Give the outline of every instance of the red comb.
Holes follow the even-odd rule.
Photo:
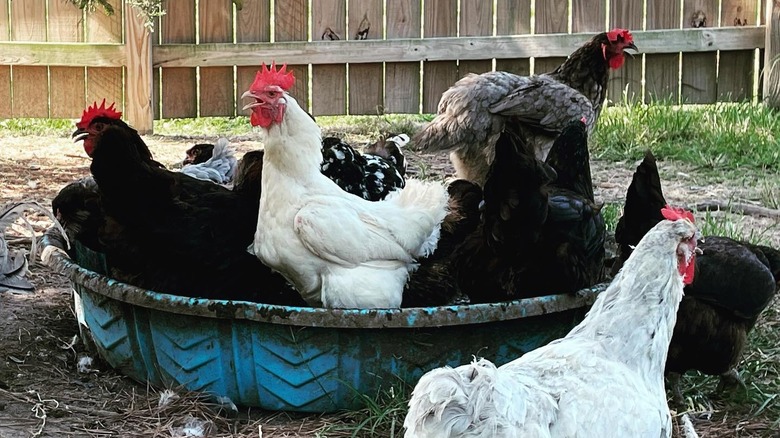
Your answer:
[[[674,221],[682,219],[686,219],[693,223],[695,222],[694,216],[691,212],[681,208],[669,206],[668,204],[660,210],[664,218],[671,221]]]
[[[285,91],[292,87],[295,81],[295,78],[292,71],[287,72],[285,64],[277,71],[275,62],[273,62],[269,70],[268,66],[264,63],[262,64],[261,69],[257,73],[255,80],[252,85],[252,89],[262,88],[263,86],[274,85],[281,87]]]
[[[633,42],[633,37],[628,29],[616,28],[607,33],[608,40],[613,42],[617,41],[618,37],[622,37],[625,43],[629,43]]]
[[[123,113],[116,111],[114,102],[108,107],[105,106],[107,100],[104,98],[99,108],[96,101],[84,111],[80,121],[75,124],[78,129],[86,129],[92,121],[97,117],[105,117],[119,120]]]

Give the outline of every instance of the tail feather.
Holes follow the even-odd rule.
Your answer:
[[[521,244],[534,242],[540,229],[547,217],[548,201],[547,184],[555,178],[555,171],[547,165],[537,160],[533,151],[520,135],[507,129],[500,136],[496,144],[496,158],[491,167],[485,183],[484,194],[485,201],[484,228],[486,243],[499,252],[504,245],[515,247]]]
[[[432,182],[415,179],[408,179],[403,189],[392,192],[385,200],[393,202],[413,215],[413,221],[419,224],[424,229],[433,229],[433,231],[417,251],[416,257],[427,257],[435,251],[440,235],[441,224],[448,211],[448,191],[440,182]]]
[[[619,256],[612,270],[612,275],[616,274],[619,269],[631,253],[632,249],[650,229],[663,219],[660,211],[666,204],[655,158],[649,149],[645,154],[643,160],[637,168],[627,191],[623,215],[618,221],[615,232],[615,239],[619,246]]]
[[[405,438],[449,437],[488,437],[499,436],[508,430],[521,428],[527,413],[527,405],[524,399],[528,391],[518,380],[508,376],[488,360],[481,359],[457,368],[446,367],[433,370],[422,377],[416,386],[409,402],[409,410],[404,422]]]

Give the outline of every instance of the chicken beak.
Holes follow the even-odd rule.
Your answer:
[[[247,90],[241,95],[241,99],[250,98],[252,98],[256,100],[247,104],[241,109],[243,110],[247,110],[259,105],[261,103],[257,101],[257,97],[251,90]]]
[[[74,143],[80,141],[84,140],[89,134],[86,130],[82,129],[77,129],[72,135],[72,136]]]
[[[632,42],[630,43],[623,48],[626,49],[631,49],[636,52],[640,52],[639,51],[636,45]],[[633,57],[634,55],[635,54],[629,52],[627,53]]]

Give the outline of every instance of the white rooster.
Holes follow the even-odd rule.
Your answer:
[[[410,272],[417,267],[416,259],[431,254],[436,247],[441,223],[447,212],[448,194],[441,184],[409,179],[403,189],[392,192],[383,201],[371,202],[347,193],[319,171],[323,159],[320,128],[286,91],[293,85],[295,79],[284,65],[278,72],[274,64],[269,70],[264,63],[249,90],[242,95],[255,100],[243,108],[252,110],[250,120],[253,126],[260,126],[265,152],[262,176],[262,193],[253,249],[261,261],[287,278],[310,305],[337,308],[389,308],[400,307],[403,289]]]
[[[600,295],[584,320],[566,336],[500,367],[484,359],[454,369],[449,367],[435,369],[424,375],[415,387],[404,424],[406,438],[445,437],[670,437],[672,433],[671,419],[666,400],[663,371],[684,284],[692,282],[698,232],[689,212],[664,208],[666,218],[647,233],[606,291]]]

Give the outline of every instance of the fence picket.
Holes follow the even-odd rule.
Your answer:
[[[630,103],[642,97],[642,55],[626,56],[624,65],[619,69],[610,73],[610,79],[608,84],[607,97],[613,102],[623,102],[624,96]],[[642,29],[643,5],[643,0],[611,0],[610,7],[610,22],[608,27],[611,29],[616,27],[625,28],[632,31]],[[637,45],[641,48],[641,41],[637,41]]]
[[[42,91],[48,94],[48,70],[46,66],[12,66],[12,87],[13,91],[12,108],[13,117],[49,117],[48,100],[40,98]],[[10,17],[11,29],[11,39],[15,41],[35,41],[42,42],[46,41],[46,0],[11,1]]]
[[[249,2],[244,2],[241,10],[236,13],[236,38],[237,42],[266,42],[270,41],[271,28],[270,23],[270,0],[256,0]],[[247,111],[241,109],[246,102],[242,102],[240,97],[251,85],[260,67],[260,63],[256,66],[237,66],[236,71],[236,115],[248,115]]]
[[[535,34],[568,33],[568,19],[569,13],[568,0],[549,0],[536,3]],[[548,58],[534,58],[534,73],[538,74],[552,71],[566,59],[562,57],[550,57]]]
[[[437,107],[442,94],[458,79],[457,61],[423,61],[423,113],[436,113]],[[425,37],[434,37],[457,36],[457,0],[425,0],[423,14]]]
[[[531,0],[525,0],[515,1],[513,0],[497,0],[496,5],[496,35],[523,35],[531,33]],[[496,59],[496,71],[505,71],[521,75],[526,75],[530,74],[530,60],[528,58],[516,59]]]
[[[203,67],[199,68],[200,78],[200,116],[233,116],[235,109],[235,97],[233,66],[228,67]],[[198,4],[199,10],[199,40],[203,43],[228,43],[233,42],[233,5],[231,1],[221,0],[199,0]]]
[[[124,110],[122,83],[123,83],[123,67],[86,67],[86,105],[96,101],[101,101],[104,97],[109,103],[114,102],[117,108]],[[114,9],[114,14],[109,16],[101,11],[87,14],[86,19],[86,41],[94,43],[122,43],[122,27],[124,10],[121,0],[109,0]]]
[[[276,0],[274,4],[275,10],[275,41],[307,41],[308,37],[308,19],[309,13],[307,0]],[[292,65],[288,66],[288,70],[292,70],[296,78],[296,83],[289,92],[296,100],[303,109],[309,110],[309,95],[308,82],[309,78],[308,65]]]
[[[11,85],[11,67],[7,65],[0,65],[0,118],[7,118],[12,116]],[[0,41],[7,41],[10,37],[10,33],[8,9],[8,0],[0,0]]]
[[[679,70],[680,54],[646,54],[645,87],[645,101],[667,101],[675,104],[679,102]],[[654,0],[647,3],[647,30],[680,28],[680,0]],[[636,41],[640,51],[642,50],[641,41]]]
[[[78,118],[85,107],[85,67],[57,67],[53,66],[49,68],[50,98],[50,117],[63,118]],[[48,5],[47,36],[49,42],[84,42],[84,12],[71,3],[58,0],[49,0]]]
[[[312,65],[312,112],[315,116],[320,115],[337,115],[346,114],[347,73],[346,64]],[[312,40],[340,40],[347,39],[346,30],[346,0],[323,0],[312,3]]]
[[[407,62],[405,63],[385,63],[385,112],[392,113],[418,113],[420,106],[420,62]],[[386,39],[403,38],[417,38],[421,36],[421,0],[388,0],[386,14],[387,26]]]
[[[695,53],[683,54],[682,59],[681,97],[682,103],[710,103],[716,101],[717,91],[716,79],[717,75],[717,53],[713,52]],[[719,23],[718,0],[683,0],[683,28],[700,27],[717,27]]]
[[[749,49],[744,51],[721,51],[718,66],[717,89],[717,101],[741,101],[748,100],[752,97],[755,70],[746,66],[754,66],[754,51]],[[755,1],[735,0],[722,0],[720,26],[751,26],[756,24],[756,13],[757,5]]]
[[[167,67],[160,70],[162,84],[161,91],[161,117],[168,118],[174,118],[197,117],[197,73],[195,68],[177,67],[173,68]],[[195,14],[195,1],[180,1],[166,2],[167,13],[160,19],[161,43],[187,43],[194,44],[196,39]]]
[[[349,85],[348,89],[349,107],[349,113],[355,115],[374,115],[384,113],[383,90],[383,75],[384,69],[382,63],[364,63],[356,64],[349,64]],[[348,39],[382,39],[384,33],[383,0],[349,0],[349,30]]]
[[[460,36],[488,36],[493,34],[493,2],[487,2],[483,0],[461,0],[460,27]],[[482,73],[492,70],[492,60],[463,60],[459,61],[458,76],[462,77],[469,73]]]

